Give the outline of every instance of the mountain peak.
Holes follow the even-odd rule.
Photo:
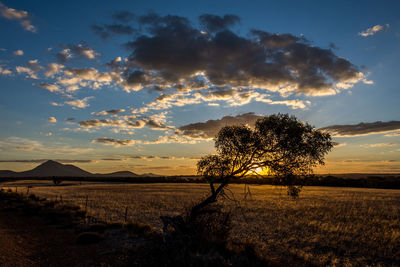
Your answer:
[[[56,161],[52,160],[48,160],[46,161],[40,165],[44,165],[44,164],[48,165],[52,164],[53,165],[57,164],[58,165],[64,165]]]
[[[52,160],[48,160],[35,168],[29,171],[23,172],[25,174],[31,176],[37,176],[48,177],[55,176],[76,177],[89,176],[92,174],[90,173],[85,171],[73,165],[65,165],[56,161]]]

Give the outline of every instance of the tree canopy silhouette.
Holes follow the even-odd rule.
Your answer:
[[[253,130],[245,125],[225,126],[220,130],[215,139],[216,154],[203,157],[197,163],[198,174],[203,176],[210,183],[211,195],[193,208],[192,213],[215,201],[232,179],[242,177],[261,169],[272,175],[288,187],[288,193],[295,197],[299,192],[301,188],[293,184],[295,177],[303,177],[312,173],[313,167],[324,164],[324,157],[333,147],[330,134],[316,129],[309,124],[299,121],[296,117],[285,114],[276,114],[258,119]]]
[[[324,155],[330,151],[333,146],[330,135],[314,128],[310,124],[299,121],[296,117],[285,114],[278,114],[264,117],[256,121],[254,129],[245,125],[225,126],[218,133],[215,139],[216,154],[203,157],[197,163],[198,174],[203,175],[210,185],[211,194],[200,202],[191,206],[184,215],[172,216],[161,216],[164,232],[172,247],[190,247],[197,243],[202,244],[206,241],[207,246],[216,243],[226,244],[230,228],[230,213],[223,211],[219,205],[212,205],[224,191],[225,187],[234,179],[239,179],[262,168],[289,187],[288,193],[293,196],[297,196],[301,187],[296,185],[295,179],[312,173],[313,167],[324,163]]]

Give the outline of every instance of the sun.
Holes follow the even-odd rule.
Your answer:
[[[257,168],[253,171],[247,173],[247,175],[259,175],[263,176],[265,175],[269,175],[271,174],[271,170],[267,167],[261,168],[263,167],[258,167],[260,168]]]

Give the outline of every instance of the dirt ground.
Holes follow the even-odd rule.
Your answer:
[[[119,265],[114,252],[106,240],[96,244],[86,245],[76,245],[76,236],[73,230],[59,229],[54,226],[47,225],[38,217],[22,215],[15,211],[0,211],[0,266],[4,267],[19,266],[106,266],[110,265],[115,266]]]

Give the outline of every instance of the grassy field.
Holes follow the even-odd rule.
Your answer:
[[[304,188],[299,199],[293,200],[287,196],[285,188],[265,185],[259,186],[250,186],[251,196],[244,197],[244,185],[231,185],[222,202],[225,209],[233,213],[233,228],[231,234],[232,241],[253,243],[258,253],[273,258],[298,258],[315,265],[344,266],[398,266],[400,259],[400,190],[347,188],[309,187]],[[65,203],[79,205],[93,216],[108,222],[118,222],[131,221],[148,223],[160,228],[161,224],[159,217],[163,215],[176,215],[182,213],[188,205],[198,200],[208,193],[208,186],[204,184],[128,184],[72,183],[54,187],[49,181],[19,181],[0,184],[2,188],[18,186],[19,192],[27,192],[27,185],[33,185],[30,192],[49,199],[62,198]]]

